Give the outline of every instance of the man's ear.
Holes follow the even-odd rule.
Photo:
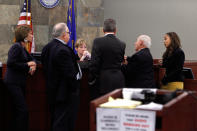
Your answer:
[[[141,40],[140,45],[141,48],[146,48],[145,44],[144,46],[144,41]]]
[[[143,45],[143,41],[141,40],[139,40],[139,45],[142,46]]]

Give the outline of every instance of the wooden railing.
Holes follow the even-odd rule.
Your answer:
[[[49,131],[50,129],[50,115],[48,110],[48,106],[46,96],[45,78],[44,77],[42,67],[40,64],[34,76],[29,76],[27,82],[26,97],[30,115],[29,131]],[[93,122],[94,121],[89,121],[90,116],[89,115],[90,109],[89,111],[90,105],[89,106],[90,100],[90,90],[88,86],[88,70],[87,68],[82,70],[83,72],[83,77],[81,83],[80,92],[81,90],[80,97],[80,102],[78,118],[77,122],[76,131],[89,131],[89,123]],[[9,127],[9,122],[12,114],[11,112],[11,108],[12,108],[8,93],[7,92],[2,81],[3,78],[1,78],[0,79],[0,131],[7,131],[7,127]],[[160,81],[162,78],[165,71],[165,69],[159,67],[159,60],[154,60],[154,68],[155,80],[159,88]],[[184,82],[184,86],[186,90],[190,90],[197,91],[197,80],[193,79],[195,80],[185,80]],[[193,73],[195,78],[197,78],[197,61],[186,61],[184,66],[187,67],[192,68]],[[3,64],[2,75],[4,78],[4,75],[6,70],[6,66],[7,65]]]

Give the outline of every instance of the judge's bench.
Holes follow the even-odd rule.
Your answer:
[[[27,102],[29,111],[29,131],[50,131],[50,117],[47,100],[46,94],[45,79],[43,73],[42,65],[39,63],[37,70],[33,76],[29,76],[27,80],[26,97]],[[192,126],[191,131],[194,129],[197,130],[197,106],[196,102],[197,100],[194,100],[193,97],[186,93],[176,94],[180,97],[180,101],[174,101],[168,104],[165,111],[157,112],[157,120],[160,124],[157,130],[160,131],[167,131],[166,122],[175,120],[178,121],[173,123],[177,125],[170,125],[174,128],[179,126],[182,128],[181,121],[185,121],[187,124],[192,118],[193,125],[196,125],[196,126]],[[88,67],[82,67],[83,77],[81,81],[80,94],[80,103],[78,116],[76,128],[76,131],[95,131],[95,109],[98,105],[98,103],[102,103],[106,101],[106,97],[102,97],[91,102],[93,102],[90,107],[90,89],[88,85]],[[3,78],[6,70],[6,64],[2,64],[2,67],[0,67],[0,127],[0,131],[7,131],[10,125],[10,121],[13,114],[12,110],[12,102],[3,82]],[[197,78],[197,61],[185,61],[184,67],[187,67],[192,69],[194,76],[194,79],[185,79],[184,84],[184,89],[188,91],[197,91],[197,81],[195,78]],[[159,66],[159,60],[155,58],[154,63],[154,75],[156,84],[159,89],[161,78],[163,77],[165,70]],[[184,112],[190,112],[189,114],[190,118],[181,116],[182,114],[182,109],[178,110],[176,109],[183,108],[184,109],[184,104],[191,107]],[[117,97],[121,97],[121,88],[110,95]],[[177,111],[177,114],[172,113]],[[176,119],[173,118],[176,117]]]

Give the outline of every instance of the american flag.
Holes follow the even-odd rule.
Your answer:
[[[32,30],[32,35],[33,33],[32,19],[30,18],[32,18],[31,13],[31,0],[24,0],[24,3],[22,8],[20,14],[19,20],[17,25],[19,26],[22,25],[28,25],[30,26]],[[33,37],[32,43],[30,43],[27,45],[27,49],[29,53],[34,53],[35,51],[35,49],[34,36]]]

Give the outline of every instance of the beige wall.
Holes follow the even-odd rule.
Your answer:
[[[35,38],[36,50],[37,52],[41,51],[44,45],[48,43],[51,39],[51,32],[53,25],[59,22],[66,22],[68,4],[68,0],[60,0],[60,2],[55,8],[49,9],[43,7],[39,2],[39,0],[31,0],[33,29]],[[81,37],[87,40],[88,42],[88,49],[90,52],[91,48],[92,42],[94,38],[99,36],[102,35],[102,30],[101,32],[104,15],[103,0],[75,0],[75,12],[76,18],[77,34],[77,38]],[[0,56],[0,61],[4,63],[6,62],[7,58],[7,53],[10,47],[13,43],[14,35],[14,30],[18,21],[19,16],[21,8],[23,4],[24,0],[0,0]]]
[[[161,58],[163,53],[165,49],[163,42],[163,37],[166,32],[170,32],[172,31],[177,32],[181,40],[181,43],[187,60],[197,60],[196,50],[197,48],[196,40],[197,28],[197,0],[105,0],[104,7],[104,18],[112,17],[116,19],[117,21],[118,34],[117,34],[120,39],[124,40],[127,44],[126,55],[130,55],[134,53],[134,43],[138,35],[142,34],[146,34],[151,36],[152,40],[152,44],[151,51],[153,58]]]

